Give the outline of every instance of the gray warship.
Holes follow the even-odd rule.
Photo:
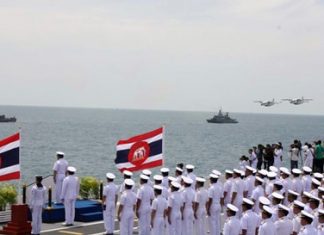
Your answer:
[[[227,111],[224,115],[223,113],[221,109],[220,109],[217,115],[216,115],[212,118],[211,119],[207,119],[207,122],[210,123],[226,124],[228,123],[232,124],[237,123],[239,122],[235,119],[230,118],[228,113]]]
[[[0,123],[3,122],[16,122],[17,121],[16,117],[7,117],[4,115],[0,115]]]

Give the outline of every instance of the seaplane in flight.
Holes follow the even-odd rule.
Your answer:
[[[262,106],[269,107],[274,105],[277,104],[282,103],[280,102],[276,102],[275,99],[271,99],[273,100],[263,101],[258,100],[253,102],[258,103]]]
[[[305,103],[306,103],[313,100],[314,99],[306,99],[303,97],[299,98],[291,99],[282,99],[282,101],[287,101],[291,103],[291,104],[298,105]]]

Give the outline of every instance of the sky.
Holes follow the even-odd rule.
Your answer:
[[[273,0],[269,1],[249,0],[165,0],[158,1],[146,0],[54,0],[0,0],[0,105],[19,105],[134,109],[216,111],[220,107],[227,111],[236,112],[307,114],[324,115],[324,2],[320,0]],[[283,103],[267,108],[253,102],[255,100],[264,100],[302,97],[313,98],[312,102],[298,106]]]

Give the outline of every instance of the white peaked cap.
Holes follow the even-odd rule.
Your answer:
[[[107,173],[106,176],[107,179],[115,179],[115,175],[112,173]]]
[[[258,177],[255,177],[256,180],[262,183],[264,183],[264,180],[261,178],[257,176]]]
[[[72,166],[69,166],[67,169],[68,172],[74,172],[72,173],[76,172],[76,168]]]
[[[270,206],[264,205],[263,208],[263,210],[270,214],[273,214],[275,212],[271,209],[273,208],[268,207]]]
[[[303,166],[302,169],[303,171],[308,173],[312,172],[312,169],[311,168],[307,166]]]
[[[64,152],[58,151],[57,150],[56,155],[64,156],[65,155]]]
[[[270,166],[269,169],[272,173],[273,172],[277,173],[278,172],[278,168],[274,166]]]
[[[134,186],[135,182],[131,179],[125,179],[124,181],[125,185],[132,186]]]
[[[229,174],[233,174],[233,171],[231,170],[225,170],[225,173]]]
[[[203,183],[206,182],[206,179],[205,179],[201,177],[196,177],[196,181],[199,182]]]
[[[254,204],[255,203],[251,200],[247,198],[243,198],[243,203],[253,206]]]
[[[277,174],[276,173],[271,171],[272,172],[268,172],[267,175],[268,178],[273,178],[277,177]]]
[[[172,186],[178,189],[180,189],[181,185],[177,182],[176,181],[172,181],[171,184]]]
[[[300,174],[303,172],[299,169],[295,168],[293,170],[292,168],[292,173],[295,174]]]
[[[289,212],[290,210],[287,206],[280,204],[279,204],[278,208],[281,209],[285,210],[285,211]]]
[[[324,210],[323,209],[319,209],[318,212],[319,214],[324,215]]]
[[[176,178],[172,176],[168,176],[168,180],[171,181],[176,181],[177,179]]]
[[[304,190],[303,195],[309,198],[312,198],[314,196],[309,192],[305,192]]]
[[[149,170],[146,169],[142,171],[142,174],[149,176],[153,173]]]
[[[299,207],[305,208],[303,207],[307,206],[302,202],[298,200],[296,200],[292,203],[295,205]]]
[[[233,172],[237,174],[241,174],[241,171],[237,169],[233,169]]]
[[[183,179],[184,183],[188,184],[192,184],[193,182],[193,180],[191,178],[187,177],[183,177]]]
[[[161,185],[160,185],[154,185],[154,189],[161,190],[162,192],[163,188]]]
[[[196,167],[194,165],[188,164],[184,167],[186,167],[186,169],[192,170]]]
[[[324,192],[324,187],[318,187],[318,191]]]
[[[313,220],[314,218],[314,216],[306,211],[304,209],[302,212],[301,210],[301,215],[309,218]]]
[[[238,212],[238,208],[232,204],[227,204],[227,208],[230,210],[234,212]]]
[[[133,174],[133,173],[127,170],[125,170],[124,169],[123,174],[131,177]]]
[[[285,174],[288,175],[290,175],[291,174],[289,170],[285,167],[280,167],[280,171]]]
[[[176,171],[183,172],[183,169],[179,168],[181,167],[176,167]]]
[[[273,183],[276,185],[284,186],[283,185],[283,183],[279,180],[277,180]]]
[[[163,180],[163,176],[159,175],[154,175],[153,179],[157,181],[162,181]]]
[[[321,179],[323,178],[323,175],[320,173],[317,172],[313,174],[313,177]]]
[[[288,190],[288,193],[298,197],[300,194],[292,190]]]
[[[261,175],[266,176],[267,176],[268,173],[267,170],[263,169],[258,171]]]
[[[149,180],[149,177],[147,175],[143,174],[141,174],[140,177],[140,179],[147,180]]]
[[[273,192],[271,195],[275,198],[282,200],[285,198],[280,194],[276,192]]]
[[[321,184],[321,182],[314,178],[312,178],[312,183],[318,186],[322,185]]]
[[[164,173],[168,173],[170,171],[169,168],[162,168],[161,167],[160,172]]]
[[[270,205],[271,203],[269,199],[263,196],[259,197],[259,202],[264,205]]]
[[[256,169],[250,166],[246,166],[246,169],[252,172]]]
[[[212,174],[214,174],[218,176],[221,176],[222,175],[220,171],[216,170],[212,170]]]
[[[211,178],[218,179],[218,175],[212,174],[210,174],[209,177]]]

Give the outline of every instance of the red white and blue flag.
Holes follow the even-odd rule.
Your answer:
[[[116,148],[117,152],[115,162],[118,169],[122,172],[125,170],[132,171],[137,171],[145,169],[157,167],[163,165],[163,127],[152,131],[136,136],[130,138],[126,140],[122,140],[118,141]]]
[[[13,135],[6,138],[2,140],[0,140],[0,181],[4,181],[11,180],[20,179],[20,166],[19,162],[20,140],[20,135],[21,134],[17,133]]]

